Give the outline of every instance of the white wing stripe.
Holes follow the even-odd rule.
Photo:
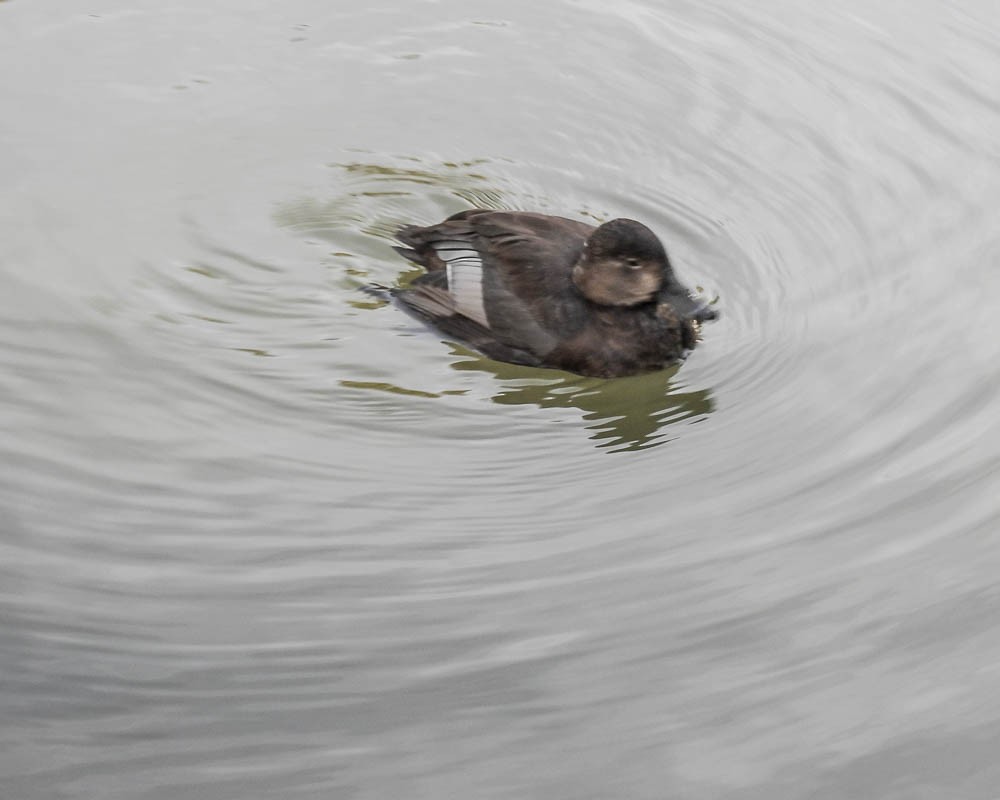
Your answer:
[[[455,300],[456,310],[486,327],[489,325],[483,301],[482,288],[482,259],[476,251],[468,248],[467,243],[457,242],[440,242],[433,245],[436,253],[446,265],[448,288]]]
[[[464,314],[486,327],[489,326],[482,295],[482,270],[478,267],[472,268],[449,264],[449,288],[456,301],[456,307]]]

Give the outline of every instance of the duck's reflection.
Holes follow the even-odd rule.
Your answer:
[[[596,446],[615,452],[641,450],[670,442],[669,428],[679,423],[694,423],[705,419],[716,408],[710,389],[689,390],[676,379],[678,367],[630,377],[610,379],[587,378],[556,370],[526,368],[488,359],[472,351],[453,345],[453,354],[460,358],[452,364],[454,369],[478,371],[492,374],[501,384],[501,390],[492,397],[493,402],[504,405],[532,405],[544,408],[579,409]]]

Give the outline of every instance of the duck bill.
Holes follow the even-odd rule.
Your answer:
[[[719,310],[708,302],[699,300],[693,297],[686,291],[672,293],[665,299],[675,310],[680,317],[700,324],[717,319],[719,315]]]
[[[719,311],[709,303],[705,302],[696,306],[691,315],[691,319],[699,323],[713,321],[719,318]]]

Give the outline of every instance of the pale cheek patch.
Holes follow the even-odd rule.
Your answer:
[[[483,267],[481,258],[476,251],[467,247],[466,243],[445,241],[433,244],[435,251],[440,259],[445,262],[448,288],[454,299],[456,311],[476,321],[485,327],[489,325],[483,301],[482,282]]]

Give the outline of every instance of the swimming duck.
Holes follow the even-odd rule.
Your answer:
[[[524,365],[556,368],[588,376],[615,377],[661,368],[684,357],[696,345],[701,322],[717,318],[716,310],[695,300],[675,276],[663,244],[646,225],[631,219],[614,219],[596,227],[571,219],[528,212],[469,209],[428,227],[406,226],[399,230],[397,252],[428,270],[394,295],[410,312],[493,359]]]

